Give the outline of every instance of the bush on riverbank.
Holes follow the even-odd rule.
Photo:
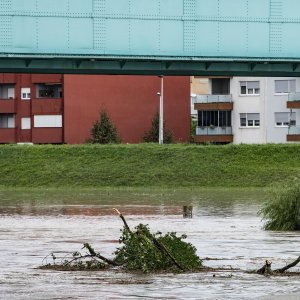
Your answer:
[[[300,178],[300,145],[240,145],[210,146],[174,144],[162,146],[155,144],[123,145],[105,145],[88,144],[84,145],[36,145],[32,146],[6,145],[0,146],[0,174],[2,187],[81,187],[93,188],[108,187],[156,187],[160,188],[189,187],[264,187],[276,182],[292,181],[296,178]]]
[[[269,194],[269,200],[260,212],[262,216],[266,221],[264,228],[267,230],[281,230],[285,231],[292,230],[300,230],[300,182],[293,182],[283,186],[282,188],[272,190]]]

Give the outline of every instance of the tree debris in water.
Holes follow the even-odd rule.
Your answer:
[[[175,232],[168,233],[164,235],[160,232],[154,234],[150,232],[148,225],[140,224],[136,226],[133,230],[129,227],[123,215],[116,209],[114,209],[122,220],[124,225],[121,236],[119,240],[121,246],[114,252],[115,256],[113,259],[108,259],[98,252],[88,243],[84,244],[85,253],[78,252],[64,254],[58,253],[52,253],[45,258],[43,268],[58,270],[102,270],[111,267],[118,267],[128,271],[157,272],[169,271],[176,272],[186,272],[199,270],[203,268],[201,259],[197,256],[195,247],[191,244],[185,241],[186,235],[177,236]],[[48,263],[48,259],[52,259],[52,263]],[[58,259],[61,261],[57,264]]]
[[[266,261],[264,266],[256,271],[258,274],[265,275],[273,275],[282,274],[286,272],[289,269],[297,265],[300,261],[300,255],[296,260],[289,264],[284,267],[283,267],[279,269],[272,270],[271,266],[272,264],[273,263],[267,260]]]
[[[88,243],[84,244],[81,250],[85,249],[85,253],[78,251],[70,253],[60,252],[50,254],[44,258],[42,269],[47,269],[63,271],[87,271],[104,270],[110,268],[125,270],[125,271],[150,273],[159,272],[192,272],[209,271],[213,272],[220,271],[235,271],[240,272],[240,269],[226,269],[222,268],[216,269],[204,267],[201,259],[197,256],[195,247],[191,244],[185,241],[186,235],[177,236],[175,232],[168,233],[164,235],[160,232],[154,234],[150,232],[149,225],[139,224],[132,231],[123,215],[116,209],[114,209],[122,220],[124,225],[122,230],[122,234],[119,240],[121,245],[114,253],[115,257],[111,259],[104,257],[100,252],[96,252],[92,246]],[[296,260],[282,268],[278,269],[272,270],[270,261],[266,260],[264,267],[252,272],[267,276],[285,276],[299,276],[300,272],[285,272],[295,266],[300,262],[300,255]]]

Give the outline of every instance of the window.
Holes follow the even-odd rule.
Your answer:
[[[15,126],[15,119],[14,114],[0,114],[0,128],[14,128]]]
[[[5,100],[10,99],[14,99],[15,97],[15,89],[14,85],[10,84],[1,84],[0,87],[0,99]]]
[[[31,129],[31,118],[29,117],[24,117],[26,118],[21,118],[21,128],[22,130],[26,130]]]
[[[212,85],[211,89],[212,91],[212,95],[228,95],[230,92],[230,79],[228,78],[215,78],[210,80]]]
[[[243,127],[259,127],[260,125],[260,114],[258,113],[241,113],[240,116],[240,126]]]
[[[31,96],[31,93],[30,88],[21,88],[21,99],[24,100],[30,100]]]
[[[62,126],[62,115],[35,115],[34,118],[34,127],[37,128],[61,128]]]
[[[240,94],[243,95],[259,95],[260,93],[260,82],[258,81],[241,81],[240,84]]]
[[[295,126],[296,124],[296,113],[294,112],[291,113],[287,112],[276,112],[275,115],[275,125],[279,127]]]
[[[208,127],[212,126],[219,127],[231,127],[231,111],[198,111],[198,126],[201,127]]]
[[[276,94],[287,93],[292,93],[296,92],[296,80],[275,80],[275,92]]]
[[[62,98],[62,85],[60,84],[37,84],[36,87],[37,94],[37,98]]]

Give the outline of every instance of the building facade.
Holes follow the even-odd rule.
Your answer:
[[[141,143],[144,133],[151,128],[151,121],[159,106],[160,78],[153,76],[108,76],[74,75],[0,74],[0,143],[53,143],[58,144],[63,143],[76,144],[83,143],[90,137],[90,133],[93,123],[99,118],[100,110],[104,109],[108,112],[124,143]],[[165,77],[164,100],[164,117],[166,125],[173,133],[175,142],[188,142],[190,132],[190,86],[188,77]]]
[[[202,81],[206,80],[208,94],[192,94],[191,98],[193,103],[194,109],[191,113],[197,113],[198,124],[196,131],[196,139],[198,142],[231,143],[239,144],[243,143],[252,144],[296,142],[300,140],[300,94],[296,92],[300,90],[300,78],[277,78],[249,77],[238,77],[226,78],[222,78],[210,78],[202,79]]]

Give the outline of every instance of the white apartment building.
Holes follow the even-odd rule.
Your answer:
[[[222,78],[194,78],[192,81],[192,101],[194,110],[191,111],[192,115],[196,113],[197,117],[196,142],[203,142],[245,144],[280,143],[293,142],[300,142],[300,78],[294,78],[232,77]],[[201,89],[196,87],[201,85]]]

